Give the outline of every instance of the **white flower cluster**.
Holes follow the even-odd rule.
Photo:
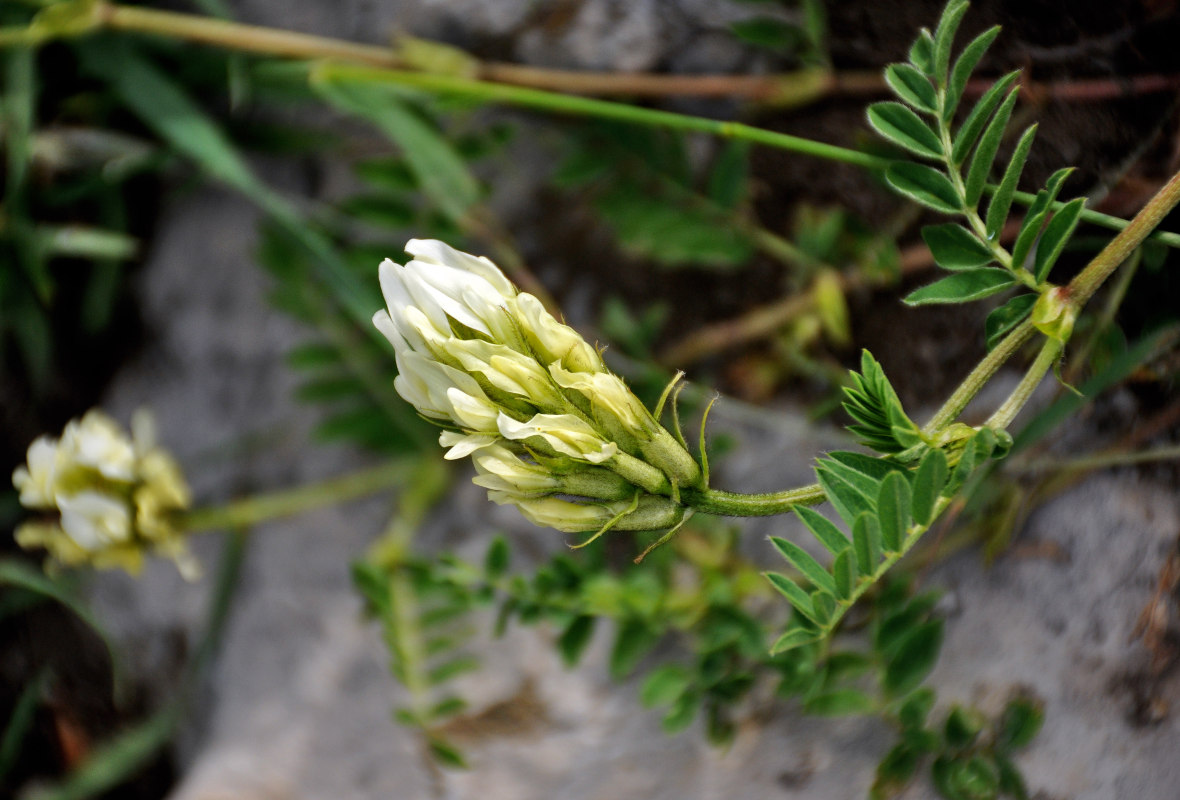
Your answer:
[[[66,565],[89,564],[98,567],[119,566],[133,573],[141,567],[146,550],[175,559],[185,574],[195,574],[196,564],[188,553],[182,532],[174,525],[173,514],[191,505],[190,491],[174,459],[155,444],[154,426],[145,412],[138,412],[132,420],[133,435],[129,438],[114,421],[98,410],[90,410],[80,419],[68,422],[59,440],[42,435],[28,448],[27,465],[18,467],[11,476],[21,503],[29,509],[56,513],[56,517],[24,523],[16,532],[16,540],[23,548],[45,548],[53,559]]]
[[[607,371],[598,352],[571,328],[555,320],[536,297],[518,291],[490,260],[460,252],[439,241],[411,240],[405,250],[414,258],[403,266],[386,259],[378,273],[387,308],[375,314],[374,323],[394,347],[398,369],[394,388],[424,416],[446,428],[439,438],[450,460],[472,455],[478,474],[475,480],[494,502],[515,504],[534,523],[570,532],[612,527],[633,530],[669,527],[683,518],[684,510],[673,499],[680,489],[698,486],[702,473],[692,457],[617,376]]]

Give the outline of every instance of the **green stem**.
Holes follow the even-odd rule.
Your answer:
[[[197,509],[184,514],[177,520],[181,527],[191,532],[219,529],[248,527],[271,520],[333,505],[404,484],[418,467],[416,462],[407,460],[391,462],[314,484],[283,490],[235,501],[219,507]]]
[[[987,421],[985,425],[996,430],[1005,430],[1027,402],[1047,372],[1051,369],[1064,348],[1064,343],[1054,338],[1046,338],[1036,359],[1008,398]]]
[[[936,433],[954,421],[967,405],[999,369],[1028,339],[1035,331],[1031,321],[1027,320],[1014,329],[976,366],[923,428],[923,433],[930,435]]]
[[[722,121],[590,98],[446,75],[374,68],[340,63],[323,63],[314,67],[311,80],[389,84],[515,106],[542,110],[715,135],[721,138],[744,140],[819,158],[846,163],[877,171],[886,169],[892,160],[854,150],[729,121]]]
[[[1070,283],[1066,288],[1070,302],[1079,310],[1099,287],[1132,253],[1153,231],[1180,200],[1180,172],[1177,172],[1140,211]]]
[[[768,516],[786,513],[799,505],[814,505],[824,502],[826,498],[822,489],[818,484],[773,493],[759,494],[744,494],[712,489],[681,491],[684,504],[700,512],[724,516]]]

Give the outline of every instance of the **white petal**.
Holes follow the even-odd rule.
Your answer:
[[[452,431],[444,431],[440,433],[439,442],[441,446],[450,448],[443,457],[447,460],[456,460],[467,456],[476,451],[494,444],[496,437],[491,435],[469,434],[463,434]]]
[[[476,257],[451,247],[441,241],[413,239],[407,243],[405,250],[416,259],[432,263],[449,265],[472,273],[482,278],[489,283],[504,297],[513,297],[516,293],[515,287],[491,261],[485,257]]]

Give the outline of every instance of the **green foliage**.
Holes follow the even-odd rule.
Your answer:
[[[963,217],[967,225],[945,224],[924,227],[923,234],[937,265],[956,273],[915,291],[904,300],[911,305],[961,303],[982,299],[1022,284],[1041,294],[1051,288],[1046,279],[1077,226],[1086,201],[1080,197],[1058,208],[1053,203],[1067,172],[1052,176],[1025,217],[1010,252],[1000,238],[1036,133],[1035,124],[1023,131],[995,187],[988,184],[1017,99],[1016,71],[1001,78],[978,99],[957,128],[952,125],[971,74],[999,32],[999,28],[988,29],[968,43],[951,66],[951,55],[955,34],[967,10],[966,0],[949,2],[935,32],[923,31],[911,49],[909,63],[890,65],[885,78],[901,102],[885,101],[869,106],[867,121],[881,136],[910,153],[938,163],[936,167],[899,160],[888,168],[885,179],[895,190],[919,204],[938,212]],[[1021,299],[1004,305],[987,324],[988,348],[1031,313],[1031,301]],[[984,219],[977,207],[990,191],[991,197]],[[1029,268],[1025,262],[1039,236],[1034,265]]]
[[[968,477],[994,455],[1002,455],[1011,443],[985,427],[953,445],[949,456],[941,450],[926,447],[916,468],[887,459],[874,459],[857,453],[833,452],[818,461],[815,471],[820,487],[844,524],[851,530],[851,537],[816,512],[797,507],[795,513],[818,542],[834,556],[829,571],[796,543],[772,537],[772,544],[809,586],[807,590],[789,575],[767,571],[766,577],[797,613],[771,651],[784,652],[831,636],[850,606],[891,568],[933,523]],[[893,694],[905,694],[920,681],[933,664],[941,637],[940,624],[915,630],[890,663],[884,687]],[[950,458],[955,460],[953,472],[949,468]]]
[[[1011,758],[1016,751],[1028,745],[1039,730],[1043,717],[1041,702],[1022,694],[1015,695],[996,719],[989,719],[976,709],[955,705],[947,711],[940,724],[929,724],[928,718],[934,698],[932,692],[916,692],[899,707],[894,719],[899,729],[899,741],[879,764],[870,796],[874,800],[883,800],[899,795],[912,780],[921,764],[929,759],[931,783],[939,796],[948,800],[993,800],[1000,797],[1026,800],[1029,796],[1024,780]]]
[[[756,242],[744,221],[748,211],[741,205],[746,199],[748,145],[736,141],[722,146],[709,170],[700,178],[695,176],[681,135],[601,124],[579,132],[572,139],[570,153],[553,178],[559,189],[588,194],[594,209],[611,228],[624,251],[669,270],[690,266],[724,271],[743,266],[755,253]]]
[[[919,429],[905,413],[895,391],[877,362],[866,349],[862,353],[860,373],[851,372],[851,385],[844,389],[844,409],[855,422],[848,428],[857,438],[860,443],[880,453],[897,454],[923,443]]]

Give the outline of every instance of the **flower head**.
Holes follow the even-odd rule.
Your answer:
[[[473,456],[478,474],[474,482],[487,488],[493,501],[516,504],[530,521],[563,530],[634,529],[675,524],[685,513],[670,497],[701,482],[701,472],[695,461],[619,378],[607,370],[597,350],[571,328],[555,319],[535,296],[518,291],[490,260],[463,253],[437,241],[412,240],[405,249],[414,258],[402,266],[386,259],[378,273],[387,308],[376,313],[373,323],[393,345],[399,370],[394,388],[425,417],[446,428],[439,437],[449,459]]]
[[[141,567],[146,550],[174,558],[186,576],[195,574],[196,566],[173,519],[175,513],[191,505],[190,491],[174,459],[156,445],[153,424],[144,412],[137,413],[132,422],[133,433],[130,437],[111,419],[98,410],[90,410],[80,419],[69,422],[58,440],[42,435],[29,446],[27,464],[14,470],[13,481],[24,507],[48,513],[44,518],[23,524],[16,532],[17,543],[26,548],[44,548],[56,562],[71,565],[87,563],[97,567],[119,566],[133,573]]]

